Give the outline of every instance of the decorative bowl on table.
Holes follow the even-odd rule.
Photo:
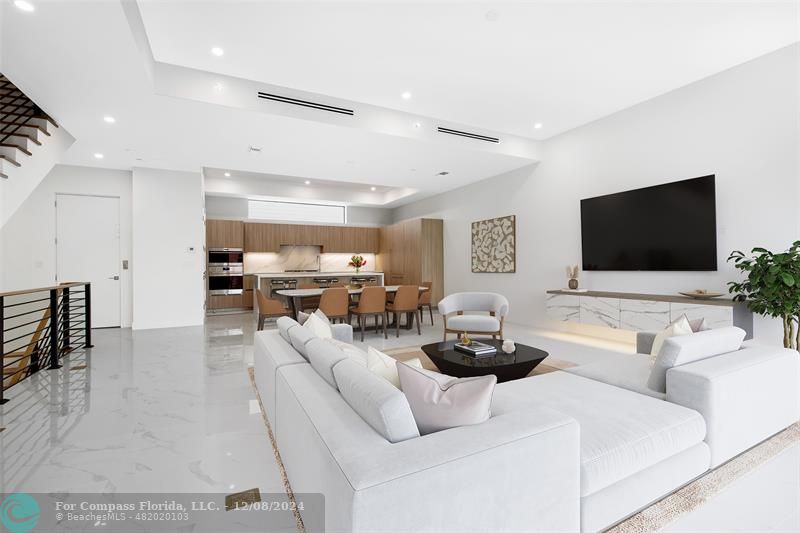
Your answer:
[[[724,293],[711,292],[703,289],[696,289],[698,290],[683,292],[679,292],[681,295],[696,299],[710,299],[718,297],[723,295]]]
[[[347,285],[348,290],[349,289],[359,289],[363,288],[363,285],[359,283],[351,283]]]

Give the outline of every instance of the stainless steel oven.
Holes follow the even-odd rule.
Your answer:
[[[239,295],[243,293],[243,284],[244,280],[243,265],[243,250],[240,248],[211,248],[208,252],[208,284],[209,294],[214,295]]]

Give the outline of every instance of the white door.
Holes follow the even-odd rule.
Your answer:
[[[120,240],[119,198],[113,197],[56,194],[56,240],[57,282],[84,281],[91,282],[91,311],[92,327],[119,327],[121,323]]]

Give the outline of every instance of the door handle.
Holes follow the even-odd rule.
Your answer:
[[[109,277],[106,279],[113,280],[118,280],[120,279],[119,275],[115,275],[110,277]]]

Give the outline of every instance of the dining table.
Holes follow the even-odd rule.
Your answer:
[[[274,293],[288,298],[290,305],[290,309],[293,316],[297,321],[299,312],[302,308],[302,299],[309,298],[320,297],[325,289],[323,288],[306,288],[302,289],[286,289],[276,290]],[[360,295],[365,287],[360,288],[347,288],[351,299],[355,296]],[[388,285],[383,287],[385,287],[387,294],[396,293],[401,285]],[[427,291],[430,287],[418,286],[420,293]],[[407,327],[411,328],[410,321]]]

